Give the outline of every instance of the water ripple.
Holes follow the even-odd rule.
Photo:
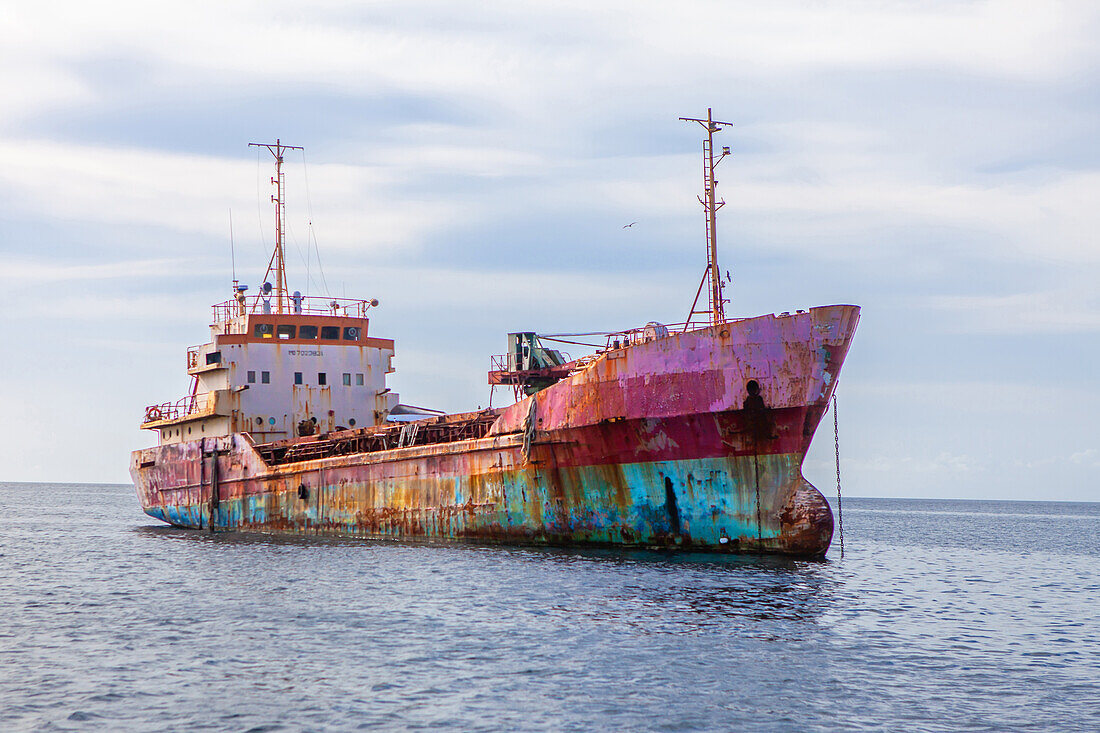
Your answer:
[[[318,730],[322,729],[619,730],[1100,730],[1100,612],[1095,601],[1100,588],[1100,508],[1091,504],[852,500],[845,524],[848,555],[843,561],[807,562],[770,558],[385,543],[187,532],[153,524],[140,514],[130,487],[0,483],[0,612],[0,730]]]

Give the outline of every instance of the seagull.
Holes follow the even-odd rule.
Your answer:
[[[629,228],[634,226],[637,222],[635,221],[627,225],[625,225],[621,228]]]

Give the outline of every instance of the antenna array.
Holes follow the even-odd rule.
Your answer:
[[[707,135],[703,142],[703,166],[704,196],[698,198],[704,208],[706,216],[707,265],[685,326],[686,331],[696,315],[708,315],[711,325],[725,322],[724,309],[723,287],[718,262],[716,220],[716,212],[726,204],[724,200],[716,201],[716,191],[717,181],[714,176],[716,166],[730,153],[728,147],[724,147],[719,157],[715,159],[713,147],[713,135],[725,127],[732,127],[733,123],[713,120],[712,109],[708,108],[708,115],[706,119],[680,117],[681,121],[696,122],[706,130]],[[708,311],[697,310],[703,287],[708,284]]]
[[[302,150],[302,147],[283,145],[278,138],[274,144],[250,143],[249,147],[265,147],[274,156],[276,163],[276,175],[271,180],[277,191],[271,198],[275,208],[275,247],[264,277],[264,282],[270,282],[269,278],[273,273],[276,280],[274,284],[277,312],[281,314],[284,310],[284,303],[289,312],[289,302],[287,294],[284,242],[285,224],[284,177],[282,169],[284,150]]]

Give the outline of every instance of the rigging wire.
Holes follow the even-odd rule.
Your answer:
[[[288,233],[293,244],[294,244],[299,256],[299,259],[305,267],[307,275],[306,279],[307,289],[308,291],[309,282],[308,249],[308,240],[307,243],[307,250],[304,255],[301,247],[297,240],[292,227],[288,220],[285,225]]]
[[[266,241],[266,234],[264,230],[261,197],[261,183],[260,148],[257,146],[256,151],[257,175],[256,179],[257,187],[257,194],[256,198],[259,227],[261,233],[260,246],[261,250],[266,256],[266,249],[264,245]]]
[[[309,270],[310,272],[309,261],[309,242],[307,236],[307,245],[305,253],[303,254],[302,248],[296,237],[294,230],[289,218],[284,219],[284,225],[291,241],[294,245],[299,255],[299,259],[302,263],[306,271],[306,284],[307,296],[309,291],[310,281]],[[284,183],[283,193],[284,201],[286,198],[286,187]]]
[[[604,348],[604,345],[593,344],[582,342],[550,337],[539,334],[538,337],[541,342],[543,340],[558,343],[569,344],[582,346],[599,349]]]
[[[312,225],[312,221],[309,222],[310,231],[313,235],[314,249],[318,263],[318,268],[326,297],[331,297],[331,293],[324,272],[323,267],[320,260],[319,247],[317,244],[316,235]]]
[[[233,282],[236,284],[237,280],[235,272],[235,248],[233,230],[232,213],[232,209],[229,207],[229,227],[230,233],[231,255],[231,269]]]
[[[605,336],[624,332],[620,331],[601,331],[597,332],[570,333],[548,334],[539,334],[540,338],[544,338],[554,340],[558,340],[557,337],[572,337],[595,336]]]
[[[312,222],[314,217],[308,177],[308,167],[306,163],[305,150],[301,150],[303,169],[303,179],[306,196],[308,218],[307,249],[307,259],[309,255],[310,238],[312,238],[313,248],[318,264],[319,273],[326,297],[331,297],[320,258],[319,248],[317,244],[316,235]]]

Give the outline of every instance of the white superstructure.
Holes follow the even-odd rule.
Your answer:
[[[368,336],[370,301],[332,301],[296,296],[288,313],[265,313],[260,297],[245,299],[242,294],[238,299],[215,306],[210,342],[188,349],[187,372],[194,377],[191,395],[175,402],[148,407],[142,427],[159,432],[161,445],[238,432],[250,433],[258,443],[344,428],[372,426],[382,423],[398,402],[398,395],[386,388],[386,374],[393,372],[394,341]]]

